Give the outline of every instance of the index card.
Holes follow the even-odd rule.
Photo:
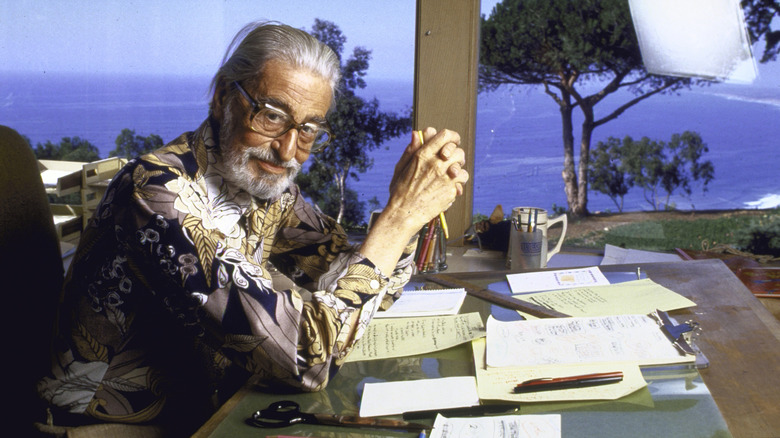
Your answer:
[[[395,415],[410,412],[475,406],[479,404],[479,398],[477,394],[476,378],[472,376],[459,376],[442,378],[372,383],[366,383],[362,394],[359,416],[364,417]]]
[[[608,285],[609,281],[597,267],[582,268],[548,271],[512,274],[506,276],[513,294],[563,289],[584,286]]]

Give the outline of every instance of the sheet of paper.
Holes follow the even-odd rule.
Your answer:
[[[45,187],[56,187],[60,177],[66,176],[74,172],[72,171],[61,170],[55,169],[47,169],[41,172],[41,177],[43,181]]]
[[[649,279],[643,279],[602,286],[578,287],[570,289],[519,295],[518,298],[531,303],[550,308],[571,316],[602,316],[622,314],[648,314],[658,309],[668,311],[696,306],[694,302],[685,297],[658,284]]]
[[[459,376],[431,379],[370,383],[365,383],[361,400],[359,415],[363,417],[368,417],[400,414],[407,412],[475,406],[479,404],[477,392],[476,380],[474,376]]]
[[[494,438],[561,438],[561,414],[544,414],[542,415],[514,415],[464,418],[448,418],[438,415],[435,421],[430,437],[435,438]]]
[[[605,285],[610,283],[598,267],[588,267],[584,268],[512,274],[507,275],[507,279],[513,294],[563,289],[581,286],[586,286]]]
[[[437,316],[440,315],[452,315],[457,314],[466,296],[466,291],[462,288],[454,289],[422,290],[416,290],[404,291],[401,296],[390,308],[385,311],[380,311],[375,313],[374,318],[403,317]]]
[[[628,0],[644,64],[648,72],[661,75],[702,77],[707,79],[746,83],[752,82],[757,77],[757,69],[752,55],[750,39],[748,35],[742,9],[739,0]]]
[[[523,402],[537,402],[591,400],[614,400],[633,393],[647,385],[636,362],[589,363],[583,364],[549,364],[542,367],[537,366],[523,367],[486,367],[485,355],[486,349],[486,339],[477,339],[472,342],[479,398],[483,400],[497,400]],[[612,384],[591,387],[516,394],[511,390],[519,383],[527,380],[539,378],[573,376],[601,372],[611,372],[622,371],[624,375],[623,381]]]
[[[486,363],[488,367],[531,366],[558,364],[634,361],[641,365],[689,363],[695,360],[695,355],[683,355],[664,334],[657,322],[647,315],[610,315],[606,316],[540,319],[529,321],[513,321],[505,322],[489,317],[487,324],[487,336]]]
[[[399,318],[375,319],[371,321],[364,334],[347,358],[347,362],[409,356],[443,350],[485,336],[485,329],[478,312],[473,312],[468,314],[414,318]]]
[[[651,263],[662,262],[672,262],[683,260],[676,254],[655,252],[649,251],[622,248],[613,245],[605,244],[604,255],[600,264],[602,265],[619,264]]]

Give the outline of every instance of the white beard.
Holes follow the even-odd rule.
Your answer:
[[[268,147],[228,147],[231,143],[234,130],[234,119],[231,106],[229,103],[225,110],[225,116],[220,128],[220,145],[224,168],[224,178],[235,186],[260,199],[277,199],[292,184],[295,177],[303,166],[294,159],[287,162],[280,161],[275,152]],[[261,173],[258,177],[249,169],[251,158],[259,159],[287,169],[284,175],[276,175],[269,173]]]

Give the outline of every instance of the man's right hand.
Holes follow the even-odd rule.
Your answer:
[[[459,133],[445,129],[439,132],[432,128],[428,128],[422,132],[426,142],[421,143],[417,133],[413,133],[412,141],[405,150],[396,166],[390,187],[390,198],[363,245],[361,252],[384,270],[393,268],[406,244],[426,223],[450,207],[456,198],[463,193],[463,187],[470,177],[465,169],[465,153],[460,147],[460,138]],[[374,244],[383,249],[384,254],[374,254]],[[393,260],[379,261],[387,256]]]

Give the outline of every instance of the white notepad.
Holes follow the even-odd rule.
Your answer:
[[[461,288],[453,289],[417,290],[404,291],[401,296],[388,310],[376,312],[374,318],[405,317],[437,316],[448,315],[454,315],[458,313],[466,295],[465,289]]]

